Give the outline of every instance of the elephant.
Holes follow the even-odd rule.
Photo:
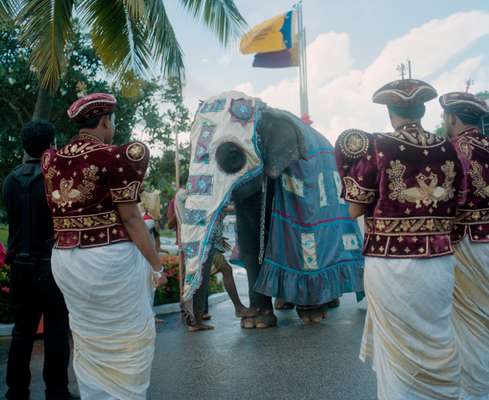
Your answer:
[[[305,159],[307,155],[304,140],[304,127],[302,122],[290,114],[276,109],[268,108],[262,112],[256,129],[264,162],[264,168],[263,173],[233,191],[232,197],[236,210],[238,240],[241,258],[247,271],[249,288],[250,307],[258,310],[256,318],[242,318],[241,326],[248,329],[255,328],[261,329],[276,326],[277,318],[274,313],[271,296],[255,291],[255,286],[262,266],[259,257],[261,246],[261,235],[264,236],[264,246],[270,239],[270,228],[272,205],[276,182],[293,162]],[[240,170],[246,161],[244,153],[234,142],[224,142],[219,145],[216,152],[216,160],[222,171],[228,174],[233,174]],[[328,307],[337,307],[339,303],[339,298],[333,298],[325,304],[316,304],[305,306],[296,305],[299,316],[306,323],[318,323],[325,317]],[[264,227],[260,226],[263,206],[266,210]],[[264,185],[266,185],[266,200],[264,205]]]
[[[209,261],[212,257],[214,235],[224,209],[230,202],[234,202],[240,255],[248,276],[250,305],[257,315],[241,319],[242,328],[267,328],[277,325],[271,297],[277,297],[295,305],[300,318],[306,323],[318,323],[325,317],[328,305],[338,305],[338,299],[343,293],[363,290],[363,259],[361,255],[361,241],[358,226],[349,217],[346,203],[340,197],[341,183],[331,145],[325,137],[291,113],[268,106],[260,100],[235,91],[220,94],[203,102],[195,117],[191,134],[192,151],[189,178],[186,187],[189,196],[186,201],[182,234],[187,273],[184,284],[183,305],[188,314],[198,320],[208,280]]]

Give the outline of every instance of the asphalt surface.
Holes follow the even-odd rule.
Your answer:
[[[167,315],[163,317],[165,322],[157,327],[158,332],[149,399],[191,400],[353,400],[375,400],[375,377],[370,366],[359,361],[358,355],[365,314],[356,304],[353,295],[345,295],[339,308],[329,312],[327,319],[317,326],[304,326],[293,310],[276,312],[279,319],[279,327],[265,330],[241,330],[238,319],[234,318],[234,311],[230,300],[211,307],[212,323],[217,329],[207,332],[187,333],[181,323],[179,315]],[[33,400],[44,399],[42,376],[42,340],[35,343],[32,365],[33,380],[31,387]],[[9,339],[1,339],[0,344],[0,393],[5,393],[5,374]],[[237,280],[242,298],[246,300],[244,277],[238,273]],[[72,372],[71,374],[72,390],[77,391]]]

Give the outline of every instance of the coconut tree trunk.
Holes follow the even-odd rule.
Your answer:
[[[53,99],[47,90],[40,88],[38,92],[35,108],[32,118],[33,122],[34,121],[46,120],[45,121],[49,120],[49,115],[52,108]]]

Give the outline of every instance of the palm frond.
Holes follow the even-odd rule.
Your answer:
[[[135,14],[129,10],[125,0],[83,0],[81,4],[82,10],[82,19],[90,26],[93,45],[103,64],[120,78],[130,71],[137,76],[144,76],[149,70],[151,58],[151,53],[147,43],[148,35],[144,20],[135,18]]]
[[[0,22],[6,21],[10,20],[11,11],[10,10],[10,6],[8,2],[6,1],[0,3]]]
[[[39,73],[41,87],[53,93],[57,90],[59,84],[60,78],[65,66],[65,55],[64,51],[67,39],[72,32],[72,17],[75,0],[25,0],[19,3],[18,19],[22,33],[20,39],[22,44],[32,50],[31,55],[31,66]]]
[[[222,44],[227,45],[231,39],[238,36],[246,25],[245,20],[232,0],[179,0],[184,8],[196,19],[200,18],[211,30],[215,32],[219,40]]]
[[[146,18],[149,34],[149,45],[156,62],[162,67],[164,76],[170,79],[176,79],[181,82],[184,78],[184,72],[183,53],[179,44],[162,0],[151,0],[147,2]]]
[[[123,2],[131,16],[135,19],[139,19],[143,17],[145,13],[146,6],[145,5],[145,1],[143,0],[124,0]]]

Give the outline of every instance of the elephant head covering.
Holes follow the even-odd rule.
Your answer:
[[[263,164],[257,141],[256,126],[261,110],[266,106],[260,100],[235,91],[230,91],[209,99],[202,103],[197,113],[191,129],[191,155],[189,177],[186,187],[188,195],[183,213],[181,230],[183,251],[185,256],[186,270],[183,298],[185,310],[191,313],[193,295],[202,282],[203,266],[209,256],[216,227],[220,220],[222,211],[229,201],[234,189],[261,174],[263,170]],[[240,146],[246,154],[246,165],[235,174],[226,174],[219,170],[215,155],[217,148],[223,142],[232,142]]]

